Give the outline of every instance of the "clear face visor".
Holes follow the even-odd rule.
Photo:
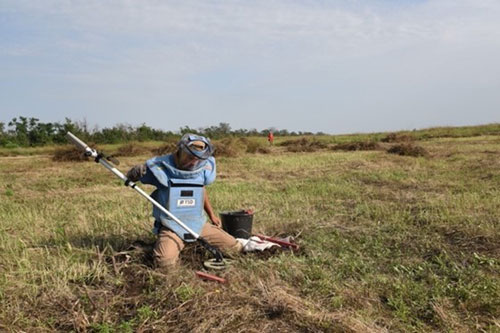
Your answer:
[[[192,154],[191,151],[196,152],[202,152],[206,147],[205,143],[201,141],[194,141],[184,145],[183,145],[179,151],[178,162],[178,168],[185,170],[193,170],[197,168],[203,160]]]

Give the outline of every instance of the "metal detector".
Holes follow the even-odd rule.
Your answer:
[[[207,268],[218,269],[223,269],[225,266],[224,259],[219,249],[211,245],[197,233],[192,230],[144,191],[117,169],[115,168],[113,164],[119,165],[119,161],[114,158],[96,150],[91,148],[85,143],[73,134],[71,132],[67,132],[66,137],[70,141],[79,149],[83,151],[86,156],[94,158],[95,162],[101,164],[124,182],[125,186],[130,187],[136,191],[178,224],[196,240],[208,251],[215,257],[215,258],[204,263]]]

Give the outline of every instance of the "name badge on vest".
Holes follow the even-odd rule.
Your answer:
[[[177,202],[177,207],[181,208],[184,207],[192,207],[196,206],[196,200],[194,199],[178,199]]]

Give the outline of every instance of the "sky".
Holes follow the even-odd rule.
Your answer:
[[[119,124],[146,125],[165,130],[178,130],[182,125],[196,128],[227,123],[234,129],[270,128],[331,133],[376,132],[442,126],[459,126],[500,122],[500,0],[276,0],[232,1],[190,0],[174,1],[152,0],[0,0],[0,122],[7,122],[16,116],[37,117],[43,122],[64,121],[65,117],[101,128]]]

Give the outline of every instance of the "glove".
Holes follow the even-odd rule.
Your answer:
[[[138,181],[141,178],[145,175],[147,170],[147,166],[144,164],[139,164],[141,165],[136,165],[129,170],[126,175],[128,179],[134,182]]]

